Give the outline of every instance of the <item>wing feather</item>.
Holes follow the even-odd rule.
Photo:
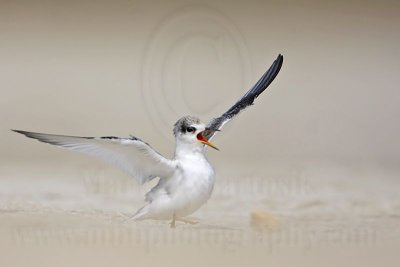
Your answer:
[[[238,114],[243,110],[254,103],[254,101],[272,82],[275,78],[279,72],[283,63],[283,57],[280,53],[277,58],[270,67],[251,89],[244,95],[229,109],[225,113],[218,117],[213,119],[207,124],[207,128],[219,130],[223,127],[225,123],[229,122],[232,118]],[[209,140],[218,132],[216,131],[210,131],[205,133],[205,137]]]
[[[57,135],[31,132],[16,130],[12,130],[16,132],[45,143],[47,143],[89,155],[95,156],[118,167],[131,176],[135,177],[141,185],[142,184],[156,177],[164,178],[170,175],[175,170],[175,162],[164,157],[154,150],[151,146],[140,139],[133,136],[126,138],[120,138],[112,136],[98,137],[84,137]]]

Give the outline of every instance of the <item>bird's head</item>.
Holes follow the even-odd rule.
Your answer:
[[[217,131],[218,130],[206,128],[205,124],[201,123],[200,119],[192,116],[185,116],[180,119],[175,123],[174,127],[173,132],[177,141],[177,142],[195,146],[200,148],[203,144],[209,146],[217,150],[219,150],[215,145],[208,141],[206,133],[211,131]]]

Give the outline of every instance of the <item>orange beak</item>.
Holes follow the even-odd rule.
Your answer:
[[[199,141],[200,142],[213,148],[219,151],[219,150],[215,145],[208,141],[209,140],[205,137],[204,137],[202,133],[208,131],[217,131],[219,130],[206,129],[206,130],[201,132],[197,134],[197,138]]]

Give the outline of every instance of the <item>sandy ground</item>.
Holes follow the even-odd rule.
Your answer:
[[[129,221],[119,213],[133,213],[142,203],[142,196],[151,185],[141,188],[121,173],[100,163],[90,162],[71,167],[57,162],[46,168],[36,162],[21,167],[16,163],[3,167],[1,183],[0,244],[2,266],[136,266],[238,266],[250,263],[254,266],[269,266],[377,266],[384,262],[385,266],[397,266],[399,259],[398,250],[400,246],[400,198],[396,191],[399,187],[395,173],[382,175],[379,171],[366,168],[355,169],[321,162],[311,168],[306,165],[286,166],[277,164],[261,165],[221,165],[214,194],[209,202],[192,217],[200,222],[194,225],[180,223],[176,229],[170,229],[167,222],[149,221],[137,222]]]

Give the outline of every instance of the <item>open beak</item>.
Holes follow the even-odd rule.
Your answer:
[[[219,151],[219,150],[215,145],[208,141],[208,140],[203,134],[203,133],[219,131],[220,130],[207,128],[205,130],[197,134],[197,138],[199,141],[200,142],[213,148]]]

